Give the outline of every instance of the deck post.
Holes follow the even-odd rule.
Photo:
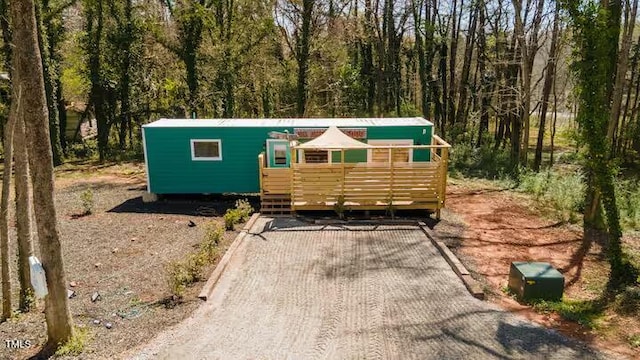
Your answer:
[[[345,193],[344,195],[345,183],[345,152],[344,148],[342,149],[341,150],[341,171],[342,175],[341,186],[341,194],[343,200],[345,195]]]
[[[394,181],[394,156],[393,158],[394,153],[394,149],[393,147],[389,149],[390,161],[390,174],[389,195],[389,204],[387,205],[391,206],[393,205],[393,201]]]
[[[290,180],[289,178],[290,184],[290,203],[291,213],[295,213],[295,209],[294,188],[294,179],[295,165],[297,161],[296,155],[297,151],[294,147],[290,146],[290,165],[289,163],[290,171]]]
[[[264,155],[265,154],[261,153],[258,155],[259,175],[260,199],[262,200],[263,198],[264,193],[263,186],[263,177]]]
[[[441,172],[442,170],[441,183],[442,181],[441,188],[441,207],[444,207],[446,198],[446,186],[447,182],[448,164],[448,151],[449,149],[445,147],[442,150],[441,164],[439,165],[442,167]]]

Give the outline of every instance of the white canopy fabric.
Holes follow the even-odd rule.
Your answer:
[[[335,126],[331,126],[321,135],[314,139],[294,147],[297,149],[319,149],[323,150],[342,149],[367,149],[372,147],[372,146],[354,139],[344,133]]]

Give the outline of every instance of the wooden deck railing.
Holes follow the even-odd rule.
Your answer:
[[[292,170],[289,168],[267,168],[264,158],[264,154],[262,152],[259,156],[260,180],[261,194],[271,195],[274,194],[290,194],[292,189],[291,184],[291,174]]]
[[[445,203],[449,144],[434,134],[432,145],[411,146],[415,149],[429,149],[431,153],[431,162],[353,163],[321,164],[293,163],[291,168],[267,168],[263,153],[259,157],[261,196],[286,194],[291,196],[291,210],[302,210],[331,209],[336,202],[344,202],[344,207],[356,209],[378,209],[392,206],[398,209],[431,209],[438,213]],[[390,149],[392,160],[395,147],[380,146]]]
[[[348,207],[371,208],[393,205],[399,208],[424,207],[428,205],[434,209],[438,209],[444,188],[441,183],[441,177],[440,161],[420,163],[397,163],[392,164],[378,163],[337,164],[294,164],[293,169],[292,203],[296,209],[313,208],[320,208],[332,205],[339,201],[344,201],[344,205]]]

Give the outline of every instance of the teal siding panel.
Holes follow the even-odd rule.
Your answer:
[[[413,139],[414,145],[430,145],[432,140],[433,126],[399,126],[397,127],[372,127],[368,129],[368,133],[367,135],[369,140],[400,139]],[[413,161],[430,161],[430,150],[425,150],[417,149],[413,151]]]
[[[345,163],[349,163],[366,162],[367,160],[367,150],[345,150]],[[341,151],[332,151],[332,163],[341,163]]]
[[[152,192],[162,194],[196,193],[259,192],[259,187],[257,157],[260,152],[264,151],[265,143],[269,131],[283,131],[284,129],[250,128],[146,128],[145,133],[148,159],[150,187]],[[221,161],[192,161],[190,139],[221,139]]]
[[[265,150],[265,142],[269,132],[274,131],[293,133],[293,128],[247,128],[218,127],[212,128],[188,128],[144,127],[147,152],[148,174],[151,192],[160,194],[201,193],[247,193],[259,191],[257,155]],[[433,130],[431,126],[397,126],[392,127],[367,127],[367,139],[413,139],[415,144],[430,145]],[[190,139],[221,139],[222,161],[192,161]],[[366,161],[366,150],[346,151],[346,162]],[[430,153],[426,150],[414,150],[414,161],[429,161]],[[333,161],[339,161],[339,151],[333,155]]]

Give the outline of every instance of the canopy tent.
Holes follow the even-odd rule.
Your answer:
[[[352,149],[365,149],[372,148],[372,146],[354,139],[344,133],[335,126],[330,126],[323,134],[312,140],[293,147],[296,149],[311,150],[329,150]]]

